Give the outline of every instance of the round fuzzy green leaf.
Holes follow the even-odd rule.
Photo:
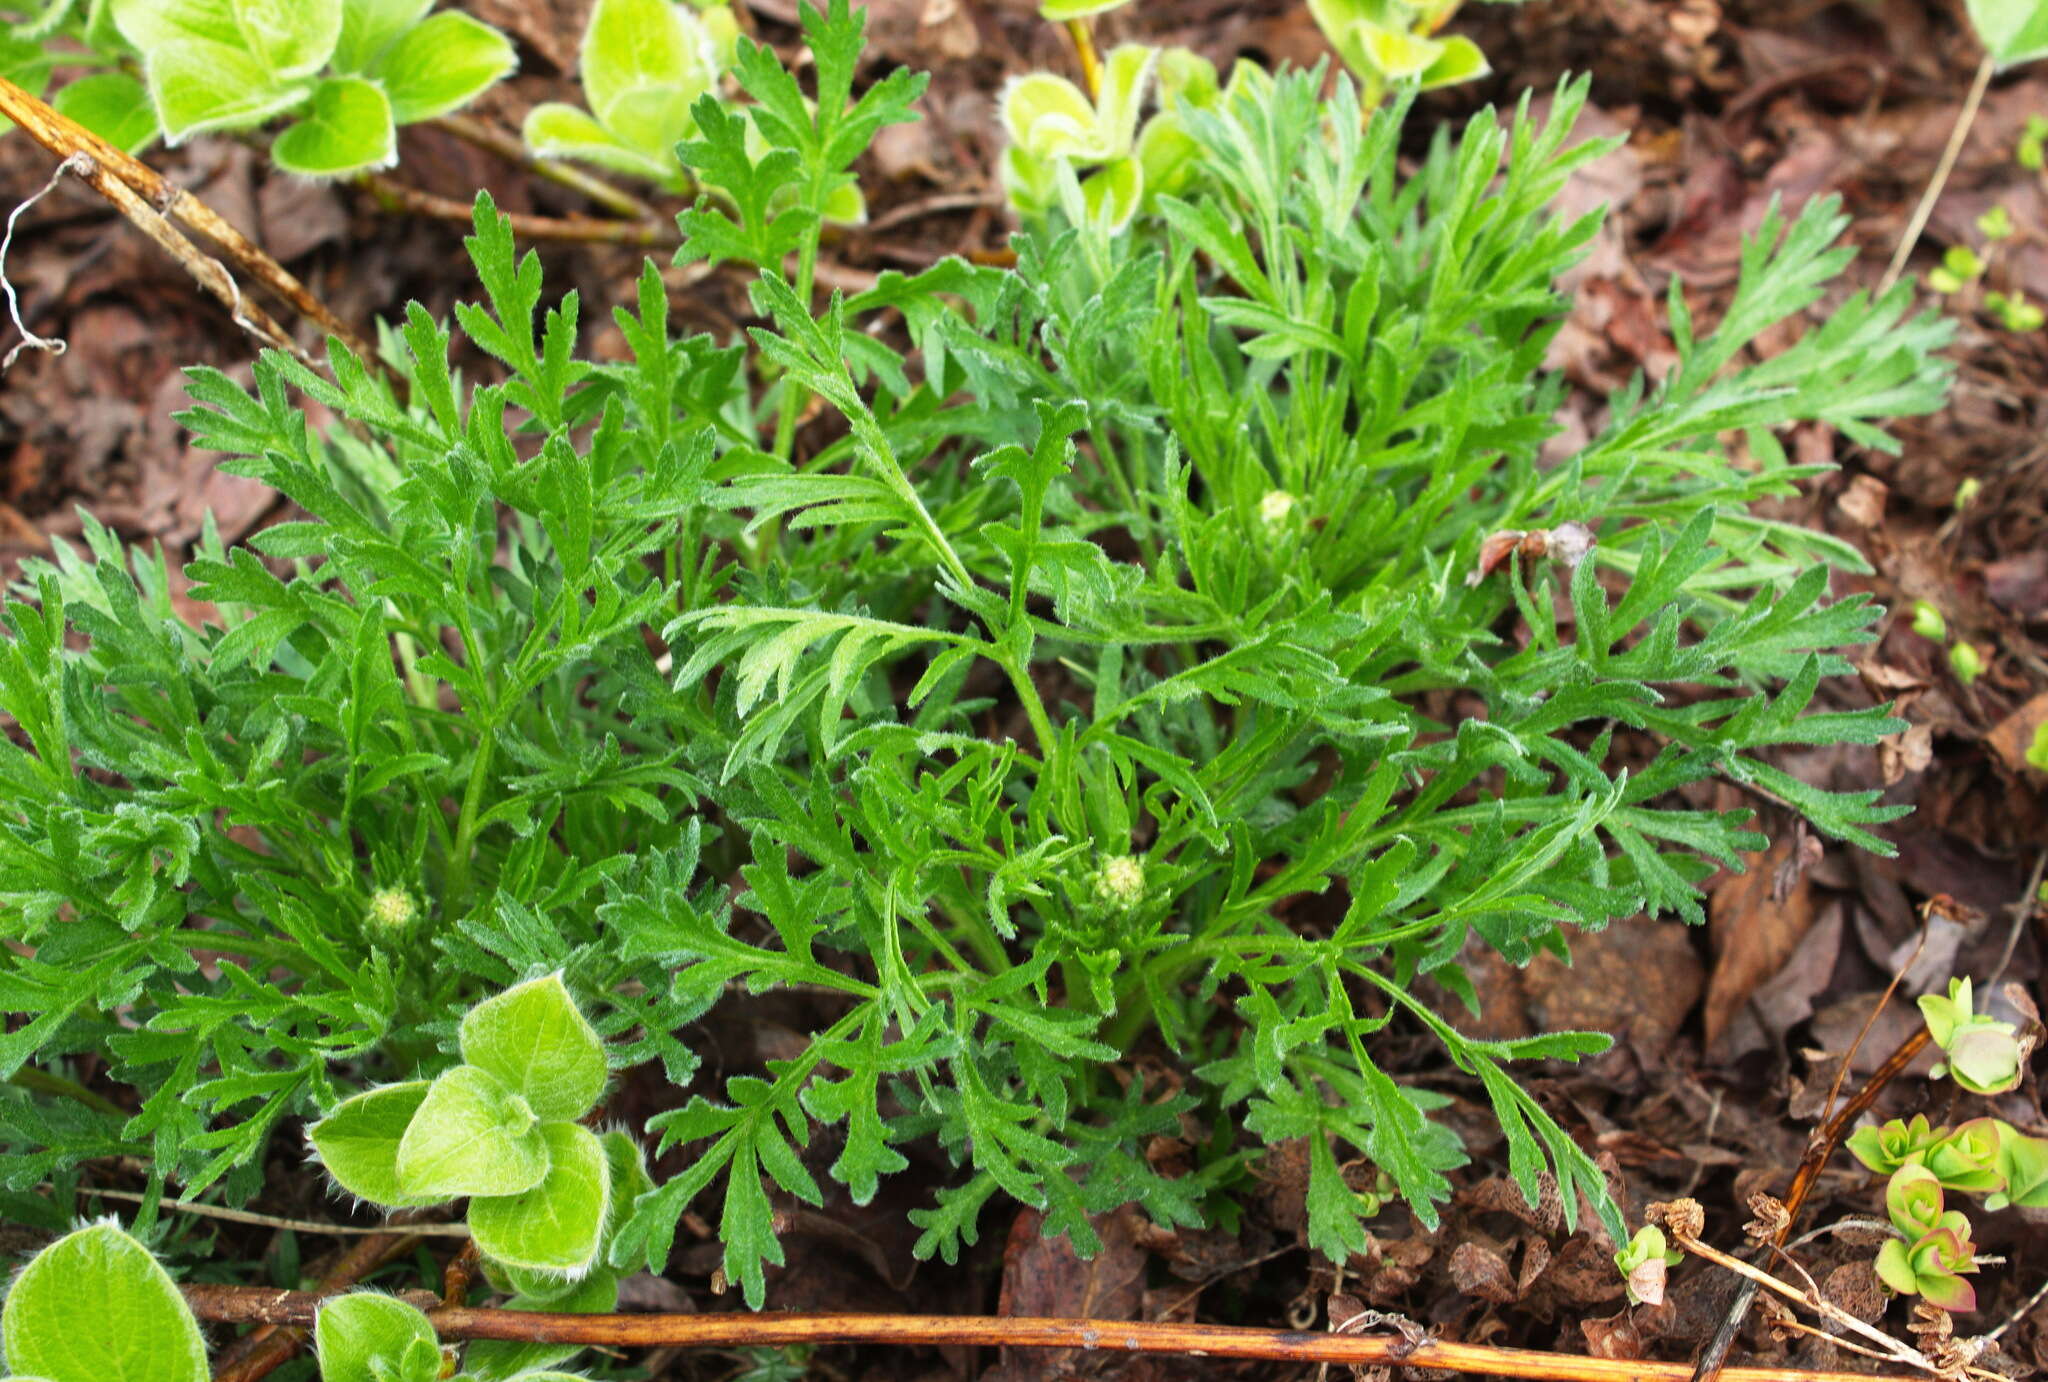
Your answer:
[[[620,1229],[631,1214],[634,1200],[656,1188],[646,1168],[644,1152],[639,1143],[628,1133],[616,1129],[601,1133],[599,1140],[607,1161],[611,1195],[605,1227],[606,1241]]]
[[[716,78],[706,33],[684,9],[666,0],[597,0],[586,28],[580,59],[580,75],[591,110],[608,126],[613,124],[613,108],[622,98],[646,88],[676,88],[696,93],[707,89]]]
[[[575,1123],[555,1122],[541,1127],[548,1143],[549,1165],[546,1178],[523,1194],[473,1198],[467,1220],[479,1251],[510,1267],[579,1276],[588,1271],[596,1261],[609,1201],[610,1178],[607,1157],[595,1134]]]
[[[315,1318],[315,1346],[322,1382],[378,1382],[377,1362],[383,1361],[388,1369],[422,1341],[439,1356],[438,1334],[421,1310],[390,1296],[365,1291],[337,1296],[321,1304]]]
[[[1040,7],[1041,18],[1054,23],[1064,23],[1121,8],[1129,0],[1045,0]]]
[[[697,134],[692,107],[702,90],[684,86],[645,87],[622,95],[611,104],[605,116],[605,127],[621,142],[653,158],[667,156],[668,176],[673,177],[679,169],[672,154],[676,143]]]
[[[2048,0],[1967,0],[1967,9],[1978,37],[1999,69],[2009,68],[2048,55]]]
[[[1389,82],[1401,82],[1419,78],[1441,57],[1444,44],[1436,40],[1362,20],[1355,27],[1363,52],[1374,70]]]
[[[596,164],[626,174],[664,183],[673,179],[680,170],[671,156],[659,159],[625,144],[584,110],[562,103],[543,103],[530,109],[521,132],[527,147],[536,157],[574,160]]]
[[[145,76],[160,128],[171,145],[204,131],[251,128],[301,102],[308,92],[302,83],[280,81],[268,67],[241,47],[190,38],[145,50]]]
[[[284,171],[318,179],[391,166],[397,159],[395,127],[391,103],[378,83],[359,77],[337,77],[324,80],[314,92],[311,108],[302,119],[281,132],[270,148],[273,160]]]
[[[207,1382],[209,1375],[200,1329],[174,1282],[146,1248],[111,1221],[73,1232],[37,1254],[16,1280],[0,1313],[0,1327],[8,1369],[19,1377],[36,1376],[55,1382]]]
[[[1136,214],[1143,190],[1142,169],[1135,157],[1115,160],[1104,165],[1081,185],[1084,206],[1091,223],[1104,224],[1113,232],[1122,230]]]
[[[460,1040],[464,1061],[493,1074],[504,1086],[522,1095],[537,1117],[546,1122],[574,1120],[590,1110],[603,1089],[608,1071],[601,1039],[576,1006],[559,972],[520,984],[472,1008],[461,1023]]]
[[[539,1123],[527,1102],[483,1069],[464,1064],[437,1078],[400,1140],[396,1166],[399,1189],[409,1197],[496,1196],[515,1195],[539,1185],[548,1171],[548,1148]]]
[[[112,17],[121,34],[152,63],[163,46],[194,40],[239,50],[257,70],[267,73],[272,83],[309,76],[326,64],[340,37],[344,0],[113,0]]]
[[[535,1369],[550,1369],[569,1361],[581,1350],[581,1346],[482,1339],[468,1346],[463,1358],[465,1369],[488,1382],[514,1378],[529,1379]],[[609,1313],[616,1308],[619,1295],[618,1274],[601,1269],[574,1283],[550,1281],[551,1291],[537,1296],[521,1293],[506,1302],[506,1309],[587,1314]],[[514,1273],[515,1279],[535,1275],[528,1273]]]
[[[396,1170],[399,1145],[409,1124],[426,1098],[432,1082],[416,1081],[373,1088],[341,1102],[327,1117],[309,1127],[307,1136],[329,1176],[345,1191],[371,1203],[388,1206],[435,1204],[441,1197],[408,1196],[400,1187]]]
[[[367,74],[389,47],[421,21],[434,0],[345,0],[339,37],[331,57],[331,69],[341,74]]]
[[[1099,158],[1109,153],[1099,132],[1094,104],[1071,82],[1051,73],[1033,72],[1012,81],[1005,87],[1001,103],[1001,116],[1012,143],[1040,159],[1064,157]]]
[[[1491,70],[1488,60],[1476,44],[1462,35],[1453,35],[1437,41],[1442,45],[1441,51],[1420,77],[1420,85],[1424,90],[1436,89],[1475,80],[1488,74]]]
[[[502,32],[471,17],[452,10],[435,14],[400,38],[381,58],[372,74],[380,80],[391,103],[396,123],[407,124],[434,118],[465,106],[513,70],[517,59],[512,43]]]
[[[832,189],[824,199],[821,216],[825,223],[836,226],[853,227],[866,224],[868,212],[864,194],[857,183],[848,181]]]
[[[122,72],[101,72],[81,77],[56,93],[51,105],[60,113],[92,131],[113,146],[130,153],[138,152],[154,140],[159,132],[156,116],[143,83]]]

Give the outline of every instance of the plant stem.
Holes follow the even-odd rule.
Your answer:
[[[472,884],[472,857],[481,801],[495,747],[495,727],[486,727],[478,743],[460,812],[447,876],[442,912],[443,920],[453,920],[463,914],[468,902]]]
[[[37,1092],[68,1098],[99,1113],[127,1120],[130,1112],[74,1080],[31,1066],[23,1066],[7,1078],[7,1083]]]
[[[777,458],[786,462],[792,459],[797,421],[808,400],[808,391],[786,374],[782,381],[773,451]],[[815,287],[819,235],[816,228],[805,238],[799,252],[795,290],[799,299],[809,308]],[[747,552],[748,564],[756,570],[764,568],[770,557],[779,550],[779,519],[771,518],[760,525],[752,547]]]
[[[1895,284],[1930,217],[1934,206],[1956,163],[1995,69],[1994,58],[1987,53],[1980,65],[1936,169],[1917,206],[1877,290],[1880,297]]]
[[[1084,18],[1067,21],[1066,28],[1075,48],[1087,93],[1091,100],[1099,100],[1102,86],[1101,61],[1093,40],[1091,21]]]

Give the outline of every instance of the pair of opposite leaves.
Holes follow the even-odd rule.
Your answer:
[[[472,1008],[460,1025],[462,1063],[438,1077],[374,1088],[344,1101],[307,1133],[328,1174],[343,1190],[382,1207],[422,1206],[468,1195],[468,1225],[484,1257],[522,1271],[581,1277],[594,1266],[613,1199],[645,1188],[638,1148],[622,1133],[596,1134],[578,1122],[595,1105],[608,1076],[602,1041],[570,997],[559,973],[521,984]]]
[[[37,1255],[16,1280],[0,1316],[7,1367],[15,1382],[208,1382],[206,1351],[197,1320],[170,1276],[145,1247],[110,1220],[71,1233]],[[323,1382],[436,1382],[443,1374],[443,1355],[433,1326],[421,1311],[392,1297],[364,1291],[334,1298],[321,1305],[315,1324],[316,1354]],[[568,1374],[543,1369],[493,1373],[525,1382],[578,1382]]]

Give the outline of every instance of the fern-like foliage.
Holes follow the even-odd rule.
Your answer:
[[[1677,368],[1615,402],[1605,430],[1561,464],[1542,459],[1565,386],[1541,364],[1567,305],[1553,286],[1596,229],[1544,209],[1599,145],[1569,142],[1586,87],[1437,136],[1416,172],[1396,165],[1404,105],[1362,118],[1352,89],[1313,73],[1248,78],[1186,121],[1208,173],[1127,233],[1054,224],[1019,237],[1014,271],[952,262],[815,302],[816,207],[877,127],[907,113],[908,77],[853,95],[861,20],[841,0],[808,18],[816,93],[751,48],[738,67],[759,105],[684,147],[730,195],[686,214],[684,254],[760,265],[750,339],[675,338],[654,267],[618,321],[630,359],[584,362],[574,296],[543,311],[541,273],[485,198],[469,245],[486,297],[456,317],[505,377],[472,389],[450,370],[451,332],[416,307],[387,344],[402,392],[333,346],[331,377],[267,356],[251,393],[197,370],[188,427],[307,514],[188,569],[218,620],[196,630],[176,617],[162,564],[89,525],[86,550],[29,567],[0,641],[5,929],[0,991],[23,1020],[1,1038],[0,1151],[5,1188],[19,1193],[91,1156],[152,1154],[166,1181],[252,1194],[266,1137],[363,1083],[447,1068],[456,1015],[506,982],[561,969],[621,1062],[693,1084],[692,1021],[736,994],[795,988],[820,1016],[799,1054],[679,1095],[647,1128],[686,1168],[639,1199],[613,1260],[662,1266],[686,1209],[718,1221],[730,1277],[763,1301],[778,1194],[818,1204],[832,1182],[863,1203],[921,1147],[958,1168],[916,1218],[919,1254],[955,1258],[996,1195],[1033,1205],[1085,1249],[1091,1214],[1134,1201],[1163,1224],[1209,1220],[1262,1143],[1308,1139],[1310,1240],[1335,1259],[1363,1246],[1366,1209],[1342,1167],[1362,1155],[1432,1224],[1465,1152],[1374,1039],[1392,1024],[1429,1033],[1493,1101],[1513,1176],[1534,1199],[1543,1172],[1627,1238],[1593,1160],[1516,1084],[1516,1063],[1597,1053],[1599,1033],[1478,1042],[1422,1001],[1420,979],[1471,1000],[1460,957],[1484,944],[1516,964],[1642,910],[1700,920],[1700,881],[1763,843],[1743,814],[1688,807],[1679,789],[1718,775],[1792,808],[1833,839],[1885,850],[1876,795],[1802,785],[1772,762],[1782,745],[1873,741],[1899,727],[1883,708],[1808,711],[1876,611],[1826,591],[1846,548],[1750,511],[1814,473],[1786,462],[1772,429],[1815,418],[1883,447],[1882,419],[1939,406],[1943,326],[1904,314],[1909,293],[1847,300],[1787,351],[1741,366],[1756,335],[1813,306],[1844,259],[1832,205],[1767,219],[1746,251],[1734,307],[1702,337],[1673,286]],[[1517,560],[1472,580],[1491,534],[1574,525],[1594,539],[1577,566]],[[1167,1175],[1140,1152],[1192,1113],[1221,1129],[1191,1174]],[[113,1104],[70,1082],[66,1064],[103,1055],[135,1097]],[[1173,1089],[1149,1086],[1123,1060],[1144,1043],[1180,1069]],[[750,159],[738,118],[768,122],[784,157]],[[361,426],[318,439],[293,391]],[[1330,895],[1334,925],[1288,920],[1304,895]]]

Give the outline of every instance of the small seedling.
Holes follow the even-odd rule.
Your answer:
[[[244,0],[58,0],[6,40],[5,60],[12,69],[47,78],[50,62],[104,68],[68,84],[52,100],[58,110],[131,152],[160,137],[173,146],[201,133],[245,131],[288,120],[269,147],[272,159],[285,172],[328,179],[388,167],[397,160],[396,128],[455,112],[512,71],[517,55],[505,34],[457,10],[428,13],[434,0],[298,0],[286,5]],[[65,39],[61,56],[48,60],[29,56],[34,43]]]
[[[506,1267],[579,1279],[595,1264],[612,1197],[611,1161],[597,1135],[577,1123],[595,1104],[608,1076],[602,1042],[570,998],[558,974],[517,986],[474,1007],[461,1023],[462,1063],[435,1079],[372,1089],[345,1101],[308,1130],[309,1139],[335,1183],[353,1195],[386,1206],[420,1205],[468,1195],[470,1228],[481,1253]]]
[[[1975,1012],[1971,980],[1966,977],[1951,979],[1947,996],[1924,994],[1917,1002],[1933,1042],[1946,1057],[1932,1072],[1936,1079],[1946,1074],[1967,1091],[1987,1095],[2001,1093],[2016,1086],[2020,1079],[2023,1054],[2015,1024]]]
[[[1911,626],[1913,632],[1924,638],[1937,642],[1945,642],[1947,637],[1947,625],[1939,609],[1929,601],[1918,600],[1913,603]]]
[[[1984,670],[1983,658],[1976,646],[1966,641],[1958,641],[1948,649],[1948,659],[1952,673],[1960,684],[1966,687],[1972,685]]]
[[[1433,37],[1459,6],[1458,0],[1307,0],[1310,11],[1332,46],[1362,85],[1364,106],[1371,109],[1390,90],[1409,87],[1430,90],[1475,80],[1492,70],[1485,56],[1473,41],[1460,35]]]
[[[2048,148],[2048,116],[2030,114],[2016,146],[2015,157],[2020,166],[2031,171],[2041,171],[2044,167],[2044,148]]]
[[[1615,1254],[1615,1262],[1626,1284],[1627,1297],[1631,1305],[1659,1305],[1664,1301],[1667,1269],[1681,1262],[1685,1254],[1669,1247],[1661,1227],[1650,1225],[1639,1229],[1624,1248]]]

